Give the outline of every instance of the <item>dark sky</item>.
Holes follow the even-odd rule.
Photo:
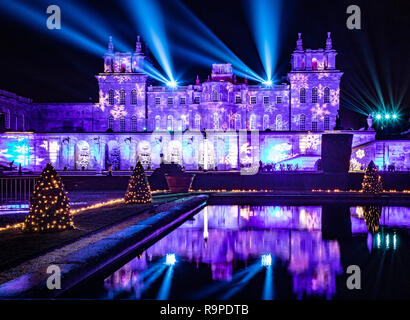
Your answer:
[[[325,46],[326,31],[332,31],[333,44],[339,53],[337,60],[338,68],[344,72],[341,88],[342,97],[341,105],[346,116],[344,120],[345,126],[358,126],[356,113],[347,110],[365,109],[365,105],[372,105],[371,97],[377,97],[375,89],[378,85],[386,104],[397,104],[400,100],[402,117],[408,120],[410,101],[408,90],[410,73],[409,55],[410,49],[409,33],[410,27],[409,11],[407,7],[408,0],[373,0],[369,1],[335,0],[287,0],[281,13],[280,34],[280,45],[278,49],[280,74],[285,75],[289,69],[290,54],[294,49],[297,32],[303,32],[304,47],[314,49]],[[0,89],[11,91],[38,101],[72,102],[79,101],[97,100],[97,82],[94,76],[103,70],[103,63],[100,56],[77,47],[68,41],[61,41],[56,37],[50,35],[50,31],[45,28],[41,29],[31,23],[25,23],[9,13],[6,7],[1,7],[0,22],[1,45],[0,54]],[[257,72],[262,73],[262,68],[246,17],[242,1],[208,0],[183,0],[182,2],[203,22],[233,51],[247,64]],[[118,32],[133,50],[135,43],[135,37],[139,32],[135,28],[127,11],[122,9],[122,1],[99,0],[101,1],[81,1],[82,8],[103,17],[103,22]],[[174,70],[182,73],[185,81],[193,83],[197,74],[204,80],[211,70],[180,56],[173,56]],[[360,5],[362,15],[362,30],[348,30],[346,26],[346,8],[352,4]],[[168,31],[172,32],[172,23],[177,12],[173,11],[172,0],[160,1],[163,9]],[[76,17],[64,17],[71,14],[64,6],[67,1],[51,0],[49,4],[59,4],[62,10],[62,28],[67,21],[75,21]],[[22,1],[45,15],[47,1],[42,0],[34,1]],[[187,50],[195,39],[186,39]],[[107,43],[94,38],[105,47]],[[169,45],[172,53],[172,41]],[[350,97],[355,97],[354,102]]]

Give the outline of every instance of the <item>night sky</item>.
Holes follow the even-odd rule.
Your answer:
[[[337,60],[338,68],[344,72],[341,84],[341,101],[343,126],[357,128],[364,125],[364,113],[360,114],[353,111],[365,110],[370,106],[377,110],[372,101],[377,100],[376,86],[387,105],[399,105],[403,128],[407,128],[410,111],[410,96],[408,92],[410,72],[410,45],[409,36],[410,24],[408,0],[337,1],[321,0],[315,1],[287,0],[282,10],[279,32],[280,44],[278,50],[280,74],[285,76],[290,68],[290,54],[294,49],[298,31],[303,33],[304,48],[316,49],[325,47],[326,31],[332,31],[333,46],[339,53]],[[70,102],[97,101],[97,82],[94,76],[103,70],[103,61],[100,55],[78,47],[66,40],[62,41],[56,34],[57,30],[48,30],[45,26],[47,4],[58,4],[62,9],[62,29],[65,23],[72,25],[76,18],[65,7],[66,1],[39,1],[21,1],[39,12],[44,12],[44,20],[35,25],[13,15],[4,6],[0,8],[1,29],[0,89],[7,90],[40,102]],[[205,0],[182,0],[184,4],[224,42],[238,57],[259,74],[263,75],[263,68],[245,14],[243,1]],[[130,13],[123,9],[122,1],[69,1],[76,4],[80,2],[82,9],[102,17],[104,23],[121,36],[133,52],[135,45],[135,39],[139,31],[135,29]],[[160,1],[164,16],[172,59],[175,73],[181,74],[183,84],[194,83],[197,73],[201,80],[206,80],[212,66],[206,67],[173,53],[172,30],[173,20],[178,14],[171,0]],[[351,4],[359,5],[362,13],[362,30],[348,30],[346,26],[346,8]],[[187,50],[196,39],[186,39],[185,45]],[[107,42],[92,38],[106,48]],[[155,66],[160,70],[159,66],[152,57]],[[109,30],[102,31],[109,34]]]

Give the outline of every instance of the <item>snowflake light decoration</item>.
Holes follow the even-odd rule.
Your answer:
[[[329,77],[329,73],[319,73],[318,72],[317,77],[319,80],[325,78]]]
[[[269,112],[271,114],[279,109],[273,105],[269,105],[265,107],[265,112]]]
[[[243,109],[247,111],[251,111],[253,109],[254,105],[248,104],[243,104],[239,106],[241,107],[239,108]]]
[[[350,171],[359,171],[361,170],[361,166],[362,166],[360,162],[357,159],[353,158],[350,161]]]
[[[102,111],[104,111],[106,106],[108,106],[109,102],[109,98],[108,94],[104,94],[102,90],[100,90],[99,93],[99,106]]]
[[[118,82],[120,84],[124,82],[130,81],[131,79],[131,77],[129,76],[115,76],[115,78]]]
[[[307,149],[308,150],[312,150],[317,151],[320,144],[320,139],[318,135],[310,134],[303,136],[300,142],[300,148],[302,153],[305,153]]]
[[[323,98],[324,94],[324,87],[320,84],[319,83],[318,90],[318,98],[321,99]]]
[[[311,107],[311,111],[314,118],[319,118],[322,120],[323,120],[325,116],[330,114],[330,112],[331,111],[327,110],[327,104],[320,105],[318,102],[312,109]]]
[[[356,151],[356,157],[360,159],[362,159],[365,155],[365,153],[363,149],[360,149]]]
[[[114,106],[110,113],[114,118],[114,119],[118,119],[127,115],[127,112],[125,110],[125,106]]]
[[[290,79],[293,87],[297,90],[299,90],[302,88],[308,88],[308,77],[307,75],[299,74],[293,74],[295,75],[290,75]]]
[[[340,89],[336,89],[338,90],[330,90],[330,102],[332,106],[335,106],[339,104],[340,96]]]

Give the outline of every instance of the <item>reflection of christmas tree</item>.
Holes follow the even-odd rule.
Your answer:
[[[382,184],[381,177],[378,173],[378,171],[373,161],[371,161],[368,166],[365,173],[362,184],[362,188],[363,192],[368,193],[378,194],[382,192],[383,188]]]
[[[70,208],[64,187],[60,177],[50,163],[49,163],[43,171],[39,179],[36,184],[35,189],[30,199],[30,211],[28,216],[27,216],[22,229],[26,232],[46,232],[61,231],[73,228],[74,224],[70,215]]]
[[[382,207],[380,206],[365,206],[363,211],[364,219],[366,223],[369,232],[374,233],[379,230],[380,216],[381,218]]]
[[[125,196],[125,203],[149,203],[152,201],[152,197],[150,187],[144,170],[140,162],[138,162],[130,178]]]

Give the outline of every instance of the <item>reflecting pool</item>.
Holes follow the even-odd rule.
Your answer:
[[[74,296],[83,298],[118,299],[311,299],[335,299],[410,298],[410,251],[409,247],[410,207],[379,207],[375,206],[353,207],[338,204],[317,206],[207,206],[192,218],[148,248],[111,275],[93,284]],[[345,273],[349,265],[360,266],[360,290],[348,290],[346,283],[350,274]]]

